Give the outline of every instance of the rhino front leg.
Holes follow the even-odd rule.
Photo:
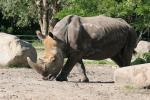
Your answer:
[[[61,73],[60,73],[56,79],[58,81],[67,81],[67,77],[71,71],[73,67],[77,62],[77,60],[72,58],[68,58],[67,62],[66,63],[62,69]]]
[[[79,72],[81,76],[80,80],[78,81],[83,82],[89,82],[89,80],[86,74],[86,70],[83,62],[82,60],[78,62],[77,62],[75,66],[76,66],[79,71]]]

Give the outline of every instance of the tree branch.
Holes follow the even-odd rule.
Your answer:
[[[48,34],[49,22],[49,17],[48,19],[49,13],[48,1],[47,0],[43,0],[43,29],[42,33],[45,35]]]
[[[59,10],[60,3],[57,2],[60,0],[51,0],[51,2],[48,2],[48,0],[35,0],[36,6],[37,4],[38,12],[38,17],[39,23],[41,30],[42,34],[44,35],[48,34],[49,28],[49,19],[51,19],[54,14]]]
[[[41,31],[43,34],[43,22],[42,18],[43,14],[43,7],[42,0],[35,0],[35,4],[36,3],[38,10],[37,8],[38,12],[38,19]]]

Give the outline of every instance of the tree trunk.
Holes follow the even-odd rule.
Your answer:
[[[49,13],[48,0],[43,0],[43,27],[42,34],[44,35],[48,34],[49,24],[49,18],[48,17]]]
[[[38,16],[39,20],[38,18],[39,22],[40,28],[43,35],[44,35],[48,34],[49,26],[49,14],[50,10],[49,7],[48,0],[37,0],[36,3],[36,4],[38,8]]]
[[[39,23],[41,30],[41,31],[43,35],[47,35],[49,31],[49,26],[52,26],[50,25],[49,25],[49,21],[52,17],[54,14],[55,13],[58,11],[59,7],[57,6],[60,6],[60,2],[57,1],[59,0],[51,0],[51,3],[48,2],[48,0],[36,0],[36,4],[38,8],[38,13]]]

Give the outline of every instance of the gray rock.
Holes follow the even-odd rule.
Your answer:
[[[16,66],[20,67],[21,66],[23,67],[28,66],[27,60],[26,59],[28,56],[34,61],[38,60],[37,59],[37,54],[35,48],[29,43],[25,41],[21,40],[17,37],[13,35],[8,34],[0,32],[0,65],[1,67]]]
[[[150,63],[146,63],[148,64],[143,64],[131,66],[120,68],[116,69],[114,73],[114,79],[115,83],[121,84],[124,85],[133,85],[134,87],[141,88],[150,88]]]
[[[150,52],[150,42],[146,41],[140,41],[137,46],[135,50],[137,51],[135,52],[141,53]]]

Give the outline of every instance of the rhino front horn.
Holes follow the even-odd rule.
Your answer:
[[[45,71],[45,67],[42,67],[42,65],[40,65],[34,62],[29,58],[31,57],[27,57],[27,61],[30,67],[36,70],[39,74],[43,74]]]

